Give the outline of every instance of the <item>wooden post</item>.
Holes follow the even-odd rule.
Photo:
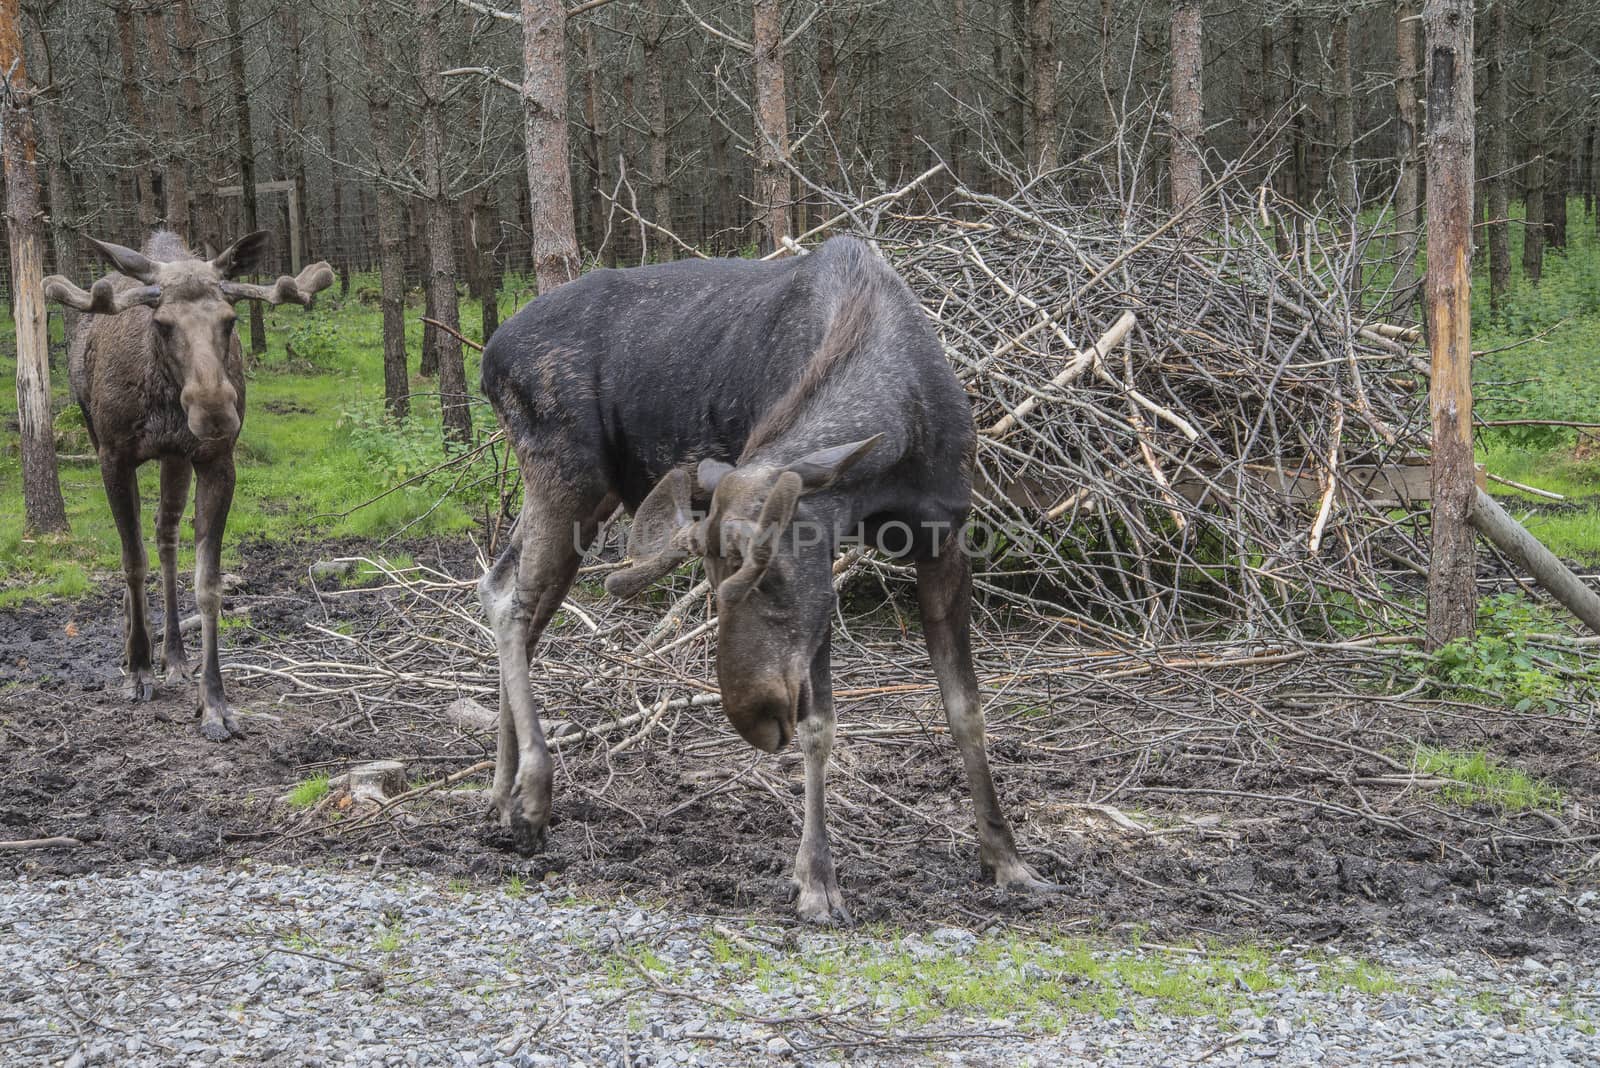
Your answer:
[[[1474,534],[1469,522],[1476,498],[1472,433],[1470,280],[1474,191],[1473,0],[1426,0],[1424,10],[1427,98],[1427,323],[1431,362],[1430,404],[1433,435],[1432,547],[1428,583],[1427,647],[1433,649],[1473,633],[1476,607]]]
[[[16,383],[26,525],[31,532],[67,531],[68,525],[59,483],[53,433],[47,322],[42,287],[43,266],[42,223],[38,200],[34,128],[21,33],[20,0],[0,0],[0,93],[0,152],[3,156],[6,219],[9,241],[12,295],[17,348]]]

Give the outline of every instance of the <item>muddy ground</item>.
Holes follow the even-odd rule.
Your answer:
[[[1509,816],[1405,798],[1405,787],[1368,786],[1353,794],[1383,813],[1403,813],[1405,830],[1327,808],[1244,796],[1126,794],[1117,801],[1147,830],[1139,832],[1081,806],[1132,769],[1133,785],[1285,796],[1309,782],[1293,760],[1256,766],[1172,758],[1117,765],[1111,746],[1069,747],[1042,762],[1028,745],[997,729],[991,748],[1002,797],[1016,819],[1024,850],[1064,891],[1046,898],[1004,895],[980,883],[963,780],[949,741],[936,735],[851,738],[852,702],[843,702],[831,815],[842,886],[857,919],[926,924],[1068,924],[1088,931],[1136,924],[1163,941],[1204,936],[1281,940],[1420,941],[1507,958],[1581,958],[1593,949],[1597,842],[1554,841],[1573,814],[1593,813],[1600,798],[1600,750],[1593,729],[1574,718],[1435,716],[1363,701],[1329,699],[1322,719],[1330,730],[1357,722],[1377,736],[1492,749],[1562,788],[1566,814]],[[81,600],[30,605],[0,613],[0,840],[72,835],[82,848],[0,852],[0,871],[58,875],[251,856],[316,866],[407,866],[490,883],[517,876],[558,880],[580,893],[628,892],[702,911],[784,920],[801,772],[794,753],[768,759],[738,746],[714,707],[695,711],[719,745],[658,742],[607,759],[588,756],[558,763],[556,819],[545,854],[522,859],[472,795],[438,793],[377,830],[355,835],[289,811],[274,799],[309,774],[370,758],[405,758],[413,779],[430,778],[492,755],[492,739],[433,715],[402,737],[374,730],[356,708],[343,715],[281,696],[278,684],[229,682],[249,736],[231,744],[211,745],[196,734],[190,688],[163,686],[154,704],[128,705],[120,691],[120,598],[108,578],[104,592]],[[225,664],[328,618],[358,619],[372,608],[357,598],[330,608],[311,590],[306,564],[340,549],[336,546],[247,547],[228,609],[249,608],[249,622],[225,632]],[[475,550],[465,543],[407,545],[415,559],[470,575]],[[869,814],[872,835],[856,833]]]

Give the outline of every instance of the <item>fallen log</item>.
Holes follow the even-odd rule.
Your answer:
[[[1600,633],[1600,596],[1569,569],[1547,548],[1507,513],[1489,494],[1479,488],[1469,520],[1472,526],[1503,552],[1527,570],[1544,589],[1596,633]]]

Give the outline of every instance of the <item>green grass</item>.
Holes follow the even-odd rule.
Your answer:
[[[1466,806],[1486,804],[1500,811],[1515,813],[1530,810],[1555,810],[1562,802],[1562,793],[1551,784],[1531,777],[1521,770],[1505,766],[1484,750],[1469,751],[1424,747],[1419,747],[1413,757],[1413,766],[1417,772],[1454,780],[1440,789],[1441,796],[1455,804]]]
[[[1600,422],[1600,281],[1600,242],[1594,217],[1584,214],[1580,199],[1569,203],[1569,245],[1565,251],[1546,251],[1542,280],[1534,284],[1524,276],[1521,264],[1523,228],[1511,226],[1512,281],[1498,313],[1491,313],[1486,242],[1480,242],[1473,284],[1473,346],[1480,354],[1474,361],[1475,413],[1484,420],[1535,419]],[[1494,427],[1479,431],[1478,458],[1492,473],[1572,498],[1577,507],[1527,518],[1527,528],[1557,554],[1587,565],[1600,564],[1600,457],[1594,447],[1578,451],[1579,435],[1571,429],[1538,427]],[[1548,513],[1550,503],[1491,482],[1490,489],[1517,515],[1536,502]],[[1513,205],[1513,220],[1520,221],[1520,205]]]
[[[224,568],[237,565],[239,545],[256,539],[279,543],[352,537],[376,542],[402,531],[419,536],[463,531],[482,519],[487,498],[482,490],[457,490],[445,497],[452,478],[438,476],[365,507],[356,506],[446,458],[433,380],[413,377],[413,413],[399,428],[384,416],[380,312],[355,298],[360,289],[377,285],[371,276],[357,276],[347,303],[324,294],[317,309],[281,308],[267,311],[268,349],[248,370],[246,419],[237,452],[238,482],[224,542]],[[43,597],[80,595],[120,569],[120,546],[93,458],[64,460],[59,470],[72,533],[65,536],[31,537],[24,531],[19,455],[10,434],[0,457],[0,608]],[[84,458],[92,451],[76,404],[69,401],[64,351],[58,344],[51,361],[58,452]],[[141,470],[142,520],[152,561],[156,467],[148,464]],[[15,374],[14,329],[0,310],[0,377]],[[413,367],[421,346],[420,307],[408,307],[406,331]],[[481,312],[476,301],[462,300],[463,333],[477,338]],[[193,567],[191,520],[186,517],[179,567],[187,574]],[[15,393],[0,390],[0,425],[16,421]],[[482,433],[494,430],[493,413],[481,402],[474,407],[474,424]],[[509,314],[528,294],[507,290],[501,294],[502,314]],[[477,383],[477,353],[467,351],[467,381]],[[59,344],[59,325],[51,320]]]
[[[319,773],[295,785],[286,796],[286,800],[290,807],[297,809],[308,809],[326,797],[330,791],[330,777],[324,773]]]

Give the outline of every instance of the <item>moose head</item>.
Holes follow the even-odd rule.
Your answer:
[[[702,461],[692,476],[687,469],[675,469],[659,482],[636,510],[627,552],[633,563],[606,579],[608,593],[630,598],[692,556],[702,556],[718,602],[718,674],[724,712],[741,736],[758,748],[771,753],[786,745],[795,732],[797,715],[811,683],[813,660],[826,643],[834,599],[831,564],[837,534],[830,511],[807,500],[825,492],[881,440],[876,437],[819,450],[790,463],[748,462],[735,467],[715,460]],[[693,500],[709,495],[709,509],[702,517],[694,513]]]
[[[256,272],[268,247],[270,233],[259,231],[243,236],[214,258],[155,259],[126,247],[90,239],[94,249],[111,267],[136,285],[121,284],[111,277],[101,278],[87,292],[58,274],[43,280],[46,298],[90,314],[117,315],[134,308],[149,309],[149,353],[181,387],[181,401],[191,434],[203,441],[236,437],[240,424],[238,397],[225,369],[235,317],[234,303],[249,300],[275,305],[291,302],[310,307],[316,293],[334,283],[334,273],[326,263],[311,264],[296,277],[282,276],[271,286],[242,283],[235,279]]]

